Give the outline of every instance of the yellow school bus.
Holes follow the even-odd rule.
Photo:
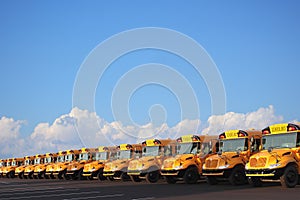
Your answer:
[[[127,181],[131,178],[127,175],[128,165],[131,160],[135,158],[140,158],[142,153],[142,144],[122,144],[117,147],[117,159],[113,161],[106,163],[104,168],[103,175],[109,179],[110,180],[112,180],[119,179],[123,181]]]
[[[127,173],[133,182],[139,182],[143,179],[150,183],[154,183],[158,181],[161,176],[160,171],[163,161],[167,158],[171,156],[175,150],[175,140],[167,139],[157,140],[159,139],[150,139],[142,143],[143,147],[142,152],[142,157],[131,161],[130,160]]]
[[[43,178],[49,179],[49,176],[46,175],[46,170],[47,166],[52,164],[56,162],[57,154],[58,153],[46,153],[44,157],[44,159],[43,163],[37,164],[34,169],[33,176],[33,178],[38,179],[36,178],[40,179],[44,179]]]
[[[207,182],[212,185],[217,184],[220,180],[224,179],[229,181],[232,185],[241,185],[247,183],[247,179],[245,173],[245,166],[248,161],[250,156],[258,152],[261,144],[261,131],[253,130],[246,130],[248,131],[240,130],[229,130],[219,135],[219,150],[218,154],[207,157],[203,166],[203,174],[206,178]]]
[[[46,166],[45,177],[47,179],[52,178],[50,179],[55,179],[54,173],[56,169],[56,166],[60,164],[63,164],[65,161],[65,156],[67,152],[68,151],[59,151],[55,160],[54,163],[52,163]]]
[[[279,181],[283,187],[292,188],[299,184],[300,184],[299,178],[300,174],[300,123],[287,123],[285,124],[275,124],[268,127],[262,130],[263,137],[262,142],[262,150],[258,153],[250,157],[250,159],[246,166],[246,175],[249,179],[249,182],[254,186],[262,186],[263,181]]]
[[[28,178],[24,176],[24,172],[26,167],[32,165],[33,165],[33,164],[35,157],[36,156],[26,156],[24,157],[24,161],[23,165],[20,166],[15,169],[15,176],[21,178],[19,179]]]
[[[106,180],[106,178],[103,174],[104,167],[106,163],[116,159],[116,147],[107,147],[102,146],[98,147],[92,162],[85,164],[83,170],[83,176],[88,178],[90,180],[97,179],[101,181]]]
[[[3,177],[3,171],[6,166],[7,160],[8,159],[0,159],[0,177]]]
[[[11,159],[7,159],[6,166],[5,168],[4,166],[3,173],[3,177],[12,178],[16,177],[15,176],[15,169],[20,166],[23,165],[24,159],[25,158],[13,158]]]
[[[68,178],[73,180],[82,179],[83,169],[85,164],[92,162],[93,158],[95,155],[96,149],[94,148],[89,149],[87,148],[83,148],[79,150],[79,155],[77,159],[78,160],[74,160],[68,164],[66,175],[68,176]]]
[[[175,155],[167,159],[165,159],[161,168],[161,173],[169,184],[175,184],[178,180],[182,180],[188,184],[193,184],[197,182],[201,178],[202,172],[202,168],[205,158],[211,155],[216,153],[217,136],[211,136],[185,135],[177,139]]]
[[[32,164],[25,167],[23,176],[24,176],[25,179],[30,178],[28,179],[33,179],[34,170],[37,165],[43,164],[45,155],[43,155],[37,154],[34,159]]]
[[[67,150],[64,156],[64,162],[59,162],[54,165],[54,169],[52,174],[57,178],[60,179],[64,179],[68,180],[70,178],[67,174],[67,168],[69,164],[75,160],[77,160],[78,156],[79,156],[80,150]]]

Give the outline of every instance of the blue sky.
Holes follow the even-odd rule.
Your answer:
[[[300,51],[300,2],[291,0],[283,1],[275,0],[233,1],[95,1],[31,1],[1,0],[0,5],[0,89],[1,93],[0,110],[0,117],[4,116],[19,120],[25,120],[26,124],[21,129],[23,134],[30,135],[38,124],[42,122],[52,123],[58,117],[69,112],[72,108],[72,92],[77,73],[86,56],[99,44],[111,36],[130,29],[148,27],[158,27],[171,29],[187,35],[203,46],[218,67],[226,89],[227,111],[238,113],[247,113],[273,104],[277,115],[283,116],[284,121],[299,119],[298,101],[300,97],[298,90],[298,75],[300,71],[299,55]],[[97,89],[95,98],[97,115],[109,122],[115,121],[110,107],[112,91],[117,82],[124,73],[138,65],[149,63],[161,63],[172,67],[186,77],[196,91],[201,113],[200,120],[206,121],[211,114],[210,96],[202,77],[197,76],[189,63],[179,57],[163,51],[149,49],[130,53],[116,60],[106,72]],[[174,127],[181,119],[178,101],[170,91],[157,85],[148,85],[135,92],[130,100],[129,107],[131,116],[137,124],[143,125],[149,122],[148,111],[151,105],[160,104],[168,111],[167,124]]]

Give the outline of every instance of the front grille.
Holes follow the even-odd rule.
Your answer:
[[[265,167],[267,160],[267,158],[263,157],[261,157],[257,159],[255,158],[251,158],[250,161],[250,167]]]
[[[205,162],[207,168],[217,168],[218,164],[218,160],[216,159],[212,160],[207,160],[206,163]]]
[[[173,163],[175,162],[166,160],[165,162],[164,160],[164,165],[163,163],[164,168],[173,168]]]

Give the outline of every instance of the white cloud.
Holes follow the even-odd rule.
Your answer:
[[[9,157],[15,155],[21,155],[22,151],[21,147],[24,146],[24,141],[20,136],[20,130],[21,126],[26,122],[24,121],[19,120],[15,120],[12,118],[8,118],[4,116],[0,118],[0,153],[1,157]]]
[[[207,122],[203,123],[198,119],[194,120],[185,119],[174,126],[170,127],[165,123],[158,126],[149,123],[142,126],[128,125],[124,126],[121,122],[115,121],[110,123],[99,117],[95,112],[91,112],[77,108],[73,108],[70,112],[57,118],[52,124],[46,123],[41,123],[36,126],[32,134],[26,138],[22,138],[20,134],[20,129],[25,121],[16,121],[11,118],[2,117],[0,120],[0,155],[6,157],[11,155],[16,156],[33,155],[38,153],[55,152],[63,150],[80,148],[84,146],[91,147],[96,147],[102,145],[115,145],[123,143],[137,143],[149,138],[170,138],[175,139],[180,136],[187,134],[219,134],[223,131],[231,129],[245,129],[252,128],[261,129],[271,124],[283,121],[283,117],[275,114],[273,105],[265,108],[261,108],[256,111],[244,114],[240,113],[229,112],[223,115],[215,116],[211,116]]]
[[[208,118],[208,127],[203,130],[204,135],[205,134],[211,134],[209,135],[217,134],[217,135],[224,131],[232,129],[252,129],[252,128],[260,130],[272,124],[282,122],[284,117],[275,115],[274,107],[271,104],[269,107],[265,108],[260,108],[256,111],[244,114],[240,113],[229,112],[223,115],[214,115]]]

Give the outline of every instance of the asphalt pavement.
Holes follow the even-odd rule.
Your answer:
[[[268,183],[263,186],[265,187],[254,188],[249,185],[237,186],[233,186],[225,182],[218,185],[211,186],[204,182],[200,182],[196,184],[190,185],[179,183],[170,185],[162,181],[154,184],[150,184],[145,182],[135,183],[128,181],[129,182],[113,181],[100,181],[96,180],[92,181],[84,180],[70,181],[62,180],[30,180],[12,179],[0,178],[0,200],[24,200],[28,199],[33,200],[37,199],[50,200],[56,199],[69,200],[99,199],[120,200],[140,200],[163,199],[182,199],[186,200],[191,199],[207,199],[211,200],[214,199],[247,200],[245,199],[257,200],[261,199],[266,200],[273,200],[277,199],[286,200],[299,199],[300,195],[300,185],[295,188],[282,188],[279,183]]]

